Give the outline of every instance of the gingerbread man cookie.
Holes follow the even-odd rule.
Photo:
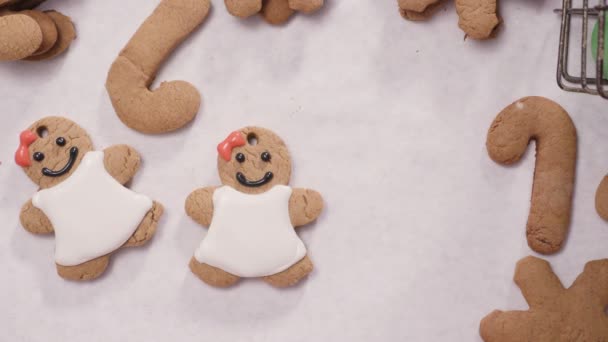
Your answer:
[[[102,151],[94,151],[91,140],[86,132],[72,121],[59,117],[47,117],[36,122],[20,134],[20,145],[15,155],[15,161],[41,189],[23,206],[20,216],[21,223],[26,230],[35,234],[55,233],[56,246],[55,259],[58,273],[61,277],[72,280],[88,280],[96,278],[102,274],[108,265],[111,253],[122,247],[140,246],[152,238],[163,210],[162,205],[123,186],[134,176],[140,166],[140,156],[134,149],[126,145],[111,146]]]
[[[33,9],[45,0],[28,0],[18,1],[0,0],[0,61],[26,60],[35,61],[53,58],[66,51],[76,36],[75,28],[70,18],[56,11],[40,11]]]
[[[584,271],[569,289],[565,289],[561,282],[553,272],[548,262],[534,257],[528,257],[518,263],[515,274],[515,282],[520,288],[530,307],[529,311],[513,311],[507,312],[495,311],[482,320],[480,327],[480,334],[485,342],[501,342],[522,341],[545,342],[608,342],[608,317],[605,311],[608,305],[608,259],[589,262],[585,267]]]
[[[456,0],[456,8],[459,18],[459,26],[465,33],[468,37],[481,40],[491,38],[500,21],[497,14],[497,0]],[[436,12],[443,2],[442,0],[398,0],[399,10],[403,17],[409,20],[420,21],[428,19]]]
[[[320,215],[323,205],[322,196],[313,190],[288,187],[291,174],[291,160],[287,148],[281,139],[271,131],[257,127],[246,127],[229,135],[218,147],[219,154],[217,163],[222,185],[217,187],[207,187],[196,190],[189,195],[185,204],[186,214],[202,225],[210,228],[190,262],[190,268],[201,280],[213,286],[226,287],[234,284],[241,278],[261,278],[273,286],[284,287],[294,285],[311,272],[314,266],[307,255],[306,248],[295,232],[294,227],[302,226],[312,222]]]
[[[260,12],[263,17],[268,23],[276,25],[285,23],[295,12],[312,13],[318,11],[324,5],[324,0],[224,0],[228,12],[237,17],[244,18],[252,16]]]

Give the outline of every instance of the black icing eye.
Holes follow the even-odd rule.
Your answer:
[[[241,153],[237,153],[235,157],[235,158],[239,163],[243,163],[245,160],[245,156]]]
[[[65,138],[61,137],[58,137],[56,140],[56,144],[59,146],[63,146],[67,143],[66,142]]]
[[[33,156],[34,160],[35,160],[39,162],[43,160],[44,160],[45,156],[42,152],[35,152]]]
[[[266,162],[269,162],[271,160],[271,156],[269,152],[263,152],[261,155],[261,159]]]

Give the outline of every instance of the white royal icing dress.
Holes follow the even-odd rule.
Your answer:
[[[252,195],[240,192],[229,186],[224,186],[215,190],[213,194],[213,218],[207,234],[195,254],[195,260],[219,268],[239,277],[262,277],[279,273],[287,269],[302,259],[306,254],[306,248],[295,232],[289,216],[289,200],[293,191],[289,186],[277,185],[265,193]]]
[[[152,200],[145,196],[136,193],[125,187],[113,178],[104,167],[104,151],[95,151],[86,153],[77,169],[66,179],[57,185],[47,189],[42,190],[35,194],[32,200],[33,205],[43,211],[53,225],[56,241],[55,260],[58,265],[71,266],[78,265],[109,253],[119,248],[131,237],[153,204]]]

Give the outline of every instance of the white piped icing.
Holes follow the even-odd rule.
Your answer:
[[[277,185],[267,192],[255,195],[242,193],[228,186],[224,186],[216,189],[213,195],[213,218],[207,235],[195,253],[195,257],[198,262],[213,266],[240,277],[262,277],[279,273],[287,269],[302,259],[306,254],[306,248],[295,232],[289,216],[289,200],[293,191],[289,186]]]
[[[35,194],[32,200],[33,205],[43,211],[53,225],[56,241],[55,260],[58,265],[71,266],[78,265],[109,253],[121,247],[133,234],[153,204],[152,200],[145,196],[136,193],[125,187],[113,178],[104,167],[104,151],[96,151],[86,153],[77,169],[68,178],[57,185],[47,189],[42,190]]]

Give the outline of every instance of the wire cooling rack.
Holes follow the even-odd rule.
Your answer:
[[[604,74],[605,38],[606,15],[608,11],[607,0],[598,0],[596,4],[589,5],[590,0],[582,0],[576,1],[580,7],[573,5],[574,0],[563,0],[562,8],[554,11],[561,14],[562,19],[559,48],[559,55],[557,73],[557,83],[563,90],[601,96],[608,100],[608,78]],[[597,55],[594,59],[588,45],[591,41],[590,28],[598,22],[597,46]],[[581,54],[577,56],[577,46]],[[580,30],[580,35],[576,34]]]

